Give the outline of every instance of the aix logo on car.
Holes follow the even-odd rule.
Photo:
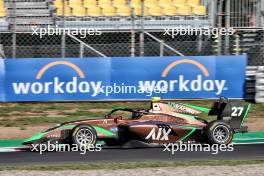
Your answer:
[[[148,139],[157,140],[168,140],[168,137],[171,131],[171,129],[169,128],[160,128],[162,127],[158,128],[158,130],[155,129],[157,128],[152,128],[152,129],[148,135],[145,139],[148,140]]]

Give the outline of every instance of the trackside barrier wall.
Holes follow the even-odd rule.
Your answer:
[[[255,99],[257,103],[264,103],[264,66],[260,66],[260,68],[259,66],[256,74],[256,95]]]
[[[5,82],[4,84],[5,80],[5,60],[1,59],[0,60],[0,101],[5,101]]]
[[[256,103],[264,103],[264,66],[248,66],[247,68],[246,75],[245,92],[245,97],[243,98],[250,100],[255,100]]]
[[[244,94],[244,86],[246,74],[247,56],[244,55],[240,56],[208,56],[168,57],[141,57],[131,58],[127,57],[119,58],[69,58],[61,59],[47,58],[9,59],[1,60],[0,85],[0,102],[48,101],[71,101],[106,100],[149,100],[151,97],[158,96],[164,99],[184,99],[207,98],[217,98],[221,96],[232,98],[243,98]]]

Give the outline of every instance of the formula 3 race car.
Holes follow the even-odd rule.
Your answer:
[[[188,104],[180,103],[169,103],[156,98],[152,100],[150,109],[134,109],[122,108],[113,110],[100,119],[90,119],[66,122],[46,130],[22,142],[25,145],[49,143],[70,144],[76,144],[80,147],[87,145],[94,145],[98,142],[103,142],[104,145],[111,146],[121,146],[130,143],[137,143],[149,145],[160,145],[162,144],[189,141],[200,143],[217,144],[229,144],[232,140],[234,133],[243,132],[247,132],[247,127],[242,126],[248,114],[251,105],[240,101],[230,101],[225,98],[221,98],[217,101],[213,103],[210,109]],[[216,116],[215,120],[209,121],[202,119],[198,115],[205,111],[210,116]]]

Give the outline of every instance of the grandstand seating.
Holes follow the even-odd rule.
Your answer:
[[[2,18],[6,17],[7,13],[6,12],[6,8],[4,6],[4,2],[1,0],[0,1],[0,18]]]
[[[6,14],[6,17],[4,25],[5,25],[5,30],[9,30],[13,28],[15,23],[16,28],[15,26],[16,31],[32,31],[32,26],[44,27],[49,25],[52,26],[55,24],[54,20],[53,13],[50,11],[55,9],[51,6],[51,10],[49,4],[46,0],[12,0],[14,1],[8,0],[0,0],[0,14]],[[59,7],[61,7],[60,2],[62,5],[62,1],[53,1],[54,4],[55,2],[57,7],[55,11],[59,13],[57,14],[63,14],[66,16]],[[0,26],[0,30],[2,30],[3,22],[1,22]],[[3,9],[3,4],[4,6],[6,11],[3,12],[1,9]],[[73,15],[70,12],[69,16]],[[13,20],[14,15],[16,20]]]
[[[196,5],[198,6],[193,6],[192,9],[192,13],[196,15],[202,15],[206,14],[206,8],[204,6]]]
[[[66,6],[65,5],[64,12],[63,11],[63,6],[60,6],[56,8],[56,11],[57,15],[62,16],[64,13],[64,16],[72,16],[71,9],[70,7]]]
[[[101,16],[102,12],[101,13],[101,8],[99,7],[90,7],[92,8],[88,8],[87,11],[87,15],[89,16],[96,17]]]
[[[72,14],[75,14],[73,15],[78,17],[81,16],[79,17],[86,16],[86,9],[83,7],[77,6],[73,6],[72,9]]]
[[[144,21],[144,29],[163,29],[167,27],[185,26],[202,27],[208,27],[210,21],[208,15],[212,13],[207,12],[206,8],[208,4],[207,1],[195,0],[144,0],[144,16],[141,18],[142,12],[142,0],[49,0],[49,5],[56,18],[55,19],[55,25],[59,26],[64,25],[69,28],[74,27],[78,27],[100,28],[104,30],[114,30],[118,29],[127,30],[132,28],[136,29],[140,28],[142,18]],[[135,16],[133,24],[131,18],[132,12]],[[64,6],[64,14],[63,11],[63,4]],[[64,16],[65,18],[60,18]]]
[[[116,15],[115,11],[115,7],[111,6],[104,6],[102,9],[102,16],[115,16]]]
[[[64,24],[68,27],[78,26],[79,27],[87,26],[111,29],[131,29],[131,16],[133,12],[135,16],[135,27],[139,26],[139,20],[142,14],[142,0],[13,0],[16,4],[16,20],[12,20],[8,14],[12,15],[15,10],[11,0],[0,0],[0,30],[7,30],[15,21],[16,23],[16,29],[21,31],[30,30],[32,25],[45,26],[61,25]],[[207,16],[206,4],[203,4],[201,0],[144,0],[144,23],[145,27],[153,29],[156,28],[160,29],[166,26],[192,25],[195,26],[207,26],[209,22]],[[113,21],[122,21],[122,23],[113,23]],[[67,18],[59,18],[63,16]],[[61,22],[65,19],[65,23]]]
[[[115,16],[126,17],[131,16],[132,10],[133,9],[136,16],[141,16],[141,0],[68,0],[63,3],[62,0],[54,0],[54,5],[56,9],[57,16],[63,16],[63,4],[65,5],[64,16],[68,16],[85,17],[89,16],[94,17],[104,16],[107,17],[117,17]],[[144,0],[144,16],[202,16],[206,16],[206,7],[201,4],[200,0]]]
[[[7,10],[4,4],[4,1],[2,0],[0,0],[0,31],[4,31],[8,30],[8,27],[9,25],[6,19],[7,15]]]
[[[115,7],[126,7],[127,5],[127,4],[126,0],[113,0],[113,4],[111,4]]]
[[[141,6],[141,0],[130,0],[130,7],[134,7],[133,8]],[[128,2],[128,4],[129,4],[129,3]]]
[[[84,0],[83,2],[83,6],[86,8],[92,8],[97,6],[97,1],[95,0]]]
[[[177,8],[174,6],[167,6],[163,11],[164,15],[170,16],[174,16],[177,15]]]
[[[126,16],[127,17],[131,15],[131,8],[130,8],[126,6],[116,6],[117,10],[116,8],[116,15],[121,16]]]
[[[191,15],[191,7],[187,6],[178,6],[177,9],[177,14],[182,15]]]

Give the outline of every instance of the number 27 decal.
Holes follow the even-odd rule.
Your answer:
[[[232,112],[231,116],[241,116],[242,113],[244,109],[243,107],[232,107]]]

